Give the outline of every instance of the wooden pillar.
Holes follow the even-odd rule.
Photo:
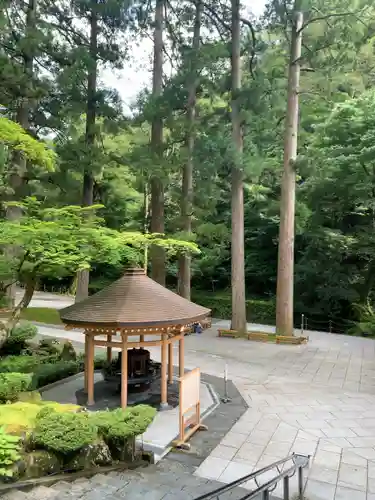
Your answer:
[[[167,336],[166,334],[162,334],[161,337],[162,342],[161,343],[161,402],[160,406],[162,410],[168,408],[167,391],[167,351],[168,347],[166,342]]]
[[[184,335],[179,341],[179,377],[182,377],[184,374]]]
[[[128,364],[127,343],[128,345],[127,339],[127,335],[124,333],[122,333],[122,345],[121,368],[121,408],[125,410],[127,406],[128,376]]]
[[[94,336],[91,332],[91,334],[86,334],[87,340],[87,396],[88,394],[87,401],[87,406],[91,406],[94,405],[94,348],[95,350],[94,341]]]
[[[144,338],[145,336],[144,335],[140,335],[140,342],[144,342]],[[142,346],[139,348],[143,349],[143,346]]]
[[[109,346],[107,348],[107,362],[110,363],[111,363],[112,359],[112,348],[113,347]],[[112,341],[112,335],[107,335],[107,341],[110,342]]]
[[[172,384],[173,380],[173,337],[172,337],[171,341],[168,345],[168,383],[171,384]]]
[[[85,332],[85,342],[84,361],[84,391],[86,395],[88,391],[88,375],[87,377],[88,371],[88,335],[86,331]]]

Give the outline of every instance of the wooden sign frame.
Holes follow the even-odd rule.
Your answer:
[[[201,430],[207,430],[207,427],[201,423],[200,410],[200,368],[196,368],[186,373],[181,377],[179,379],[179,437],[172,442],[173,446],[184,449],[190,449],[190,444],[187,442],[196,431]],[[193,410],[194,412],[187,421],[185,418],[187,413],[191,412]]]

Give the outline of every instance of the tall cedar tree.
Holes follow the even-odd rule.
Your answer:
[[[190,52],[189,63],[188,86],[187,117],[187,132],[186,137],[187,159],[183,167],[182,180],[181,214],[182,216],[182,228],[185,234],[190,234],[192,230],[193,187],[193,177],[194,165],[193,161],[195,138],[196,97],[198,82],[198,71],[197,64],[199,53],[201,30],[202,4],[201,0],[196,0],[195,5],[195,16],[192,45],[192,49]],[[191,258],[189,254],[179,256],[178,291],[181,296],[189,300],[191,297]]]
[[[244,266],[244,208],[243,185],[243,174],[242,163],[243,143],[240,110],[239,94],[241,87],[241,58],[240,7],[240,0],[232,0],[232,27],[231,56],[232,90],[232,100],[231,104],[232,110],[231,116],[232,120],[232,133],[234,150],[231,177],[231,191],[232,195],[231,208],[232,229],[231,248],[231,276],[232,298],[232,314],[231,329],[239,331],[246,331],[245,273]]]
[[[87,76],[87,103],[85,140],[88,152],[95,144],[96,107],[97,72],[98,44],[98,20],[96,7],[97,1],[91,0],[90,23],[90,37],[89,54],[90,58]],[[83,180],[82,206],[91,206],[93,202],[94,176],[92,171],[87,167],[85,168]],[[82,300],[88,296],[89,278],[89,270],[83,270],[78,273],[77,279],[76,302]]]
[[[154,38],[153,82],[152,92],[155,100],[162,95],[163,87],[163,40],[164,18],[164,0],[156,0],[155,15]],[[164,233],[165,228],[164,213],[164,184],[159,172],[151,176],[151,233]],[[151,266],[151,277],[157,282],[165,286],[166,271],[165,268],[165,249],[153,245],[150,250]],[[163,154],[163,118],[156,112],[152,120],[151,137],[151,147],[156,161],[162,162]]]
[[[284,165],[281,189],[279,239],[276,307],[276,327],[277,333],[290,336],[294,335],[294,250],[295,228],[295,203],[296,177],[295,164],[297,155],[299,100],[300,66],[302,40],[303,14],[298,9],[297,0],[294,6],[289,67],[286,124],[284,144]]]

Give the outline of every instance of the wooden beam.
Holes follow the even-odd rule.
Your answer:
[[[91,406],[94,405],[94,351],[95,353],[94,339],[92,335],[88,334],[87,337],[88,346],[87,353],[87,395],[88,393],[87,402],[87,406]]]
[[[160,405],[162,410],[168,407],[167,392],[167,342],[166,335],[163,333],[161,341],[162,342],[161,349],[161,403]]]
[[[111,363],[112,359],[112,346],[108,345],[107,346],[107,362],[110,363]],[[112,338],[112,335],[107,335],[107,342],[111,342]]]
[[[170,342],[168,345],[168,383],[171,384],[173,383],[173,342]]]
[[[126,410],[127,404],[127,394],[128,386],[127,388],[128,378],[128,354],[127,347],[128,349],[127,339],[126,335],[123,335],[122,340],[122,345],[121,368],[121,408]]]
[[[128,349],[132,348],[143,347],[147,348],[148,347],[153,347],[162,345],[162,340],[157,340],[155,341],[133,342],[127,342]],[[109,342],[106,340],[96,340],[95,338],[94,343],[96,346],[117,348],[121,349],[123,343],[119,341],[117,342],[113,341]],[[165,342],[167,345],[170,343],[183,337],[182,333],[181,335],[175,336],[169,339],[166,339]]]
[[[184,335],[182,335],[179,340],[179,377],[182,377],[184,374],[184,344],[185,338],[184,340]]]
[[[88,392],[88,346],[88,335],[89,334],[85,333],[85,343],[84,362],[84,391],[86,395]]]

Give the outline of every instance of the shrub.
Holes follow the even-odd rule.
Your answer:
[[[60,359],[60,353],[61,349],[60,344],[56,339],[50,338],[52,339],[44,339],[37,343],[28,343],[27,348],[23,349],[22,354],[30,355],[34,355],[41,356],[47,359]]]
[[[77,361],[58,361],[54,363],[49,363],[41,364],[36,368],[33,374],[33,378],[31,388],[36,389],[55,382],[63,379],[69,376],[74,375],[78,373],[82,370],[82,364]]]
[[[143,434],[154,418],[156,413],[155,409],[146,405],[140,405],[133,407],[125,409],[127,410],[118,409],[111,411],[101,411],[90,414],[90,420],[97,426],[99,434],[107,440],[118,439],[122,440],[131,437]]]
[[[6,357],[0,361],[0,373],[7,373],[11,372],[24,373],[32,373],[41,361],[37,357],[33,356],[22,356],[12,355]]]
[[[6,431],[17,434],[21,434],[30,431],[35,427],[38,416],[46,411],[55,411],[60,413],[77,411],[80,407],[76,405],[66,404],[61,404],[54,402],[47,402],[35,399],[35,400],[26,402],[20,401],[12,404],[2,405],[0,411],[0,426],[4,427]]]
[[[3,427],[0,427],[0,476],[11,477],[13,474],[12,466],[20,459],[20,437],[10,435],[6,433]]]
[[[214,294],[209,292],[199,291],[192,292],[192,300],[201,305],[212,310],[212,316],[223,319],[227,319],[231,317],[232,307],[231,296],[228,294],[224,295]],[[268,300],[248,299],[246,302],[247,320],[254,323],[273,324],[275,319],[275,301],[272,299]]]
[[[15,373],[0,373],[0,402],[15,401],[18,399],[19,394],[28,390],[31,384],[32,376],[31,374]]]
[[[19,354],[26,346],[28,341],[34,338],[38,332],[37,327],[31,323],[27,322],[22,322],[14,327],[9,336],[1,348],[1,355],[10,354]]]
[[[97,428],[86,413],[60,413],[48,408],[44,408],[37,416],[34,434],[34,440],[36,444],[54,452],[66,454],[76,451],[87,445],[94,443],[97,438]]]

